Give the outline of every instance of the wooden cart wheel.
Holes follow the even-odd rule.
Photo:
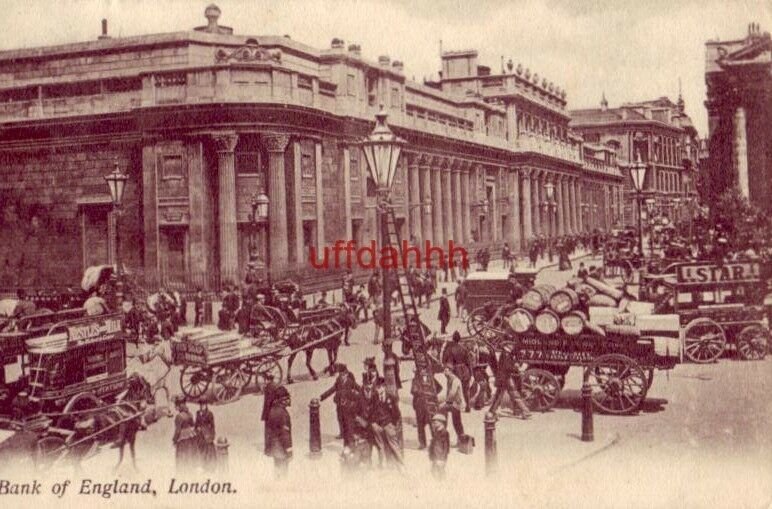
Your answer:
[[[73,431],[75,423],[81,415],[88,415],[88,413],[81,413],[90,410],[94,410],[103,405],[103,401],[91,393],[78,393],[69,400],[62,410],[63,415],[56,420],[56,427]]]
[[[60,437],[51,435],[40,438],[37,443],[34,460],[35,468],[42,471],[48,470],[67,456],[68,450],[65,444],[65,440]]]
[[[470,335],[474,336],[475,335],[481,334],[488,322],[487,312],[484,307],[479,307],[471,311],[467,320],[467,329]]]
[[[724,351],[726,343],[726,336],[724,330],[716,323],[712,320],[707,318],[698,318],[688,323],[684,331],[684,353],[689,360],[695,363],[704,364],[711,363],[717,360]]]
[[[224,366],[215,368],[212,378],[212,391],[216,401],[222,403],[231,402],[239,397],[243,388],[244,374],[240,366],[230,367],[232,366]]]
[[[271,360],[267,361],[264,361],[256,367],[254,372],[255,376],[255,384],[261,393],[267,384],[267,375],[270,374],[273,376],[273,382],[276,384],[280,384],[283,378],[283,370],[280,364],[277,360]]]
[[[592,388],[592,397],[594,405],[600,410],[612,414],[627,414],[636,412],[645,399],[647,389],[647,381],[646,374],[639,364],[631,358],[620,354],[606,354],[596,358],[588,369],[590,387]]]
[[[201,398],[209,387],[212,377],[212,373],[207,369],[196,366],[185,366],[180,373],[180,384],[182,392],[186,397],[194,400]]]
[[[646,373],[646,387],[647,393],[649,389],[650,389],[654,379],[655,371],[652,367],[651,369],[650,368]]]
[[[736,344],[738,353],[743,360],[760,360],[765,357],[769,346],[769,331],[759,324],[754,324],[744,327],[737,337]]]
[[[522,394],[530,410],[544,412],[552,408],[555,404],[561,391],[560,384],[556,376],[547,370],[535,368],[531,368],[522,373]]]

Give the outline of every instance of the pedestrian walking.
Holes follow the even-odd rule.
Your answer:
[[[214,441],[215,441],[215,422],[213,413],[209,410],[206,402],[201,402],[195,418],[195,429],[198,440],[199,455],[204,471],[211,472],[216,469],[216,453]]]
[[[503,247],[502,250],[502,261],[503,267],[504,269],[508,269],[510,264],[510,257],[511,253],[510,248],[507,242],[505,242]]]
[[[198,444],[197,435],[195,429],[195,421],[188,408],[184,397],[178,394],[174,400],[175,408],[178,412],[175,418],[175,429],[173,437],[173,443],[175,447],[175,456],[177,473],[187,473],[193,470],[197,466],[198,454]]]
[[[204,313],[204,299],[202,289],[198,288],[195,295],[194,300],[194,326],[199,327],[203,325]]]
[[[336,415],[339,427],[339,433],[336,439],[343,439],[345,446],[350,446],[352,439],[351,432],[352,416],[348,415],[346,411],[350,410],[345,406],[349,403],[347,391],[358,390],[354,375],[348,370],[346,365],[342,363],[337,363],[336,366],[337,377],[332,387],[322,393],[319,399],[323,401],[334,395],[333,400],[336,407]]]
[[[411,383],[411,387],[412,405],[415,413],[419,447],[419,451],[427,447],[426,434],[426,427],[430,426],[430,416],[427,405],[427,396],[422,390],[422,381],[418,373],[418,370],[414,368],[414,377]],[[441,392],[441,385],[432,377],[435,393],[438,394]]]
[[[461,342],[461,336],[458,331],[454,331],[451,342],[446,347],[441,360],[444,365],[450,365],[454,375],[460,380],[465,406],[465,412],[470,412],[469,397],[469,388],[472,372],[472,367],[470,353],[467,349]]]
[[[273,457],[277,478],[283,478],[287,475],[289,463],[293,455],[292,444],[291,419],[287,409],[291,404],[290,396],[287,390],[284,386],[279,386],[274,391],[270,409],[266,423],[268,434],[268,447],[269,455]]]
[[[444,373],[446,377],[446,392],[444,401],[442,407],[444,413],[450,413],[453,425],[457,438],[457,442],[460,443],[464,434],[464,429],[461,415],[461,411],[464,406],[464,401],[460,379],[453,373],[452,366],[449,364],[445,366]]]
[[[386,466],[394,466],[399,468],[403,462],[401,445],[399,438],[398,427],[401,422],[401,415],[396,398],[386,393],[385,381],[381,378],[376,382],[375,395],[370,411],[369,419],[374,443],[378,451],[379,461],[379,466],[383,466],[385,460]]]
[[[513,346],[509,344],[504,346],[498,362],[495,374],[495,383],[496,391],[489,411],[495,415],[505,393],[509,395],[510,401],[512,405],[513,413],[523,419],[530,419],[530,411],[524,401],[519,386],[519,369],[513,354]]]
[[[455,301],[457,313],[457,317],[463,320],[464,319],[465,303],[467,290],[463,279],[460,279],[455,292]]]
[[[443,287],[439,306],[438,319],[441,325],[441,334],[446,334],[446,329],[448,324],[450,320],[451,314],[449,302],[447,296],[447,289]]]
[[[383,303],[380,295],[376,295],[372,297],[373,307],[372,315],[373,313],[374,331],[373,344],[379,344],[380,331],[383,327],[384,319]]]
[[[263,389],[263,404],[261,414],[261,421],[263,421],[264,431],[264,455],[270,455],[269,448],[269,442],[267,422],[268,417],[271,407],[271,405],[275,390],[278,386],[274,379],[274,375],[268,371],[264,375],[266,383]]]
[[[434,478],[440,480],[445,479],[445,469],[450,447],[449,434],[447,430],[447,419],[445,415],[440,413],[433,415],[431,421],[432,437],[429,449],[429,456],[431,463],[431,471]]]

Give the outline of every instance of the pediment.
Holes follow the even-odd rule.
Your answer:
[[[216,63],[272,63],[281,63],[281,52],[277,50],[271,51],[261,47],[256,41],[250,40],[244,45],[230,52],[222,48],[217,51],[215,55],[215,59]]]

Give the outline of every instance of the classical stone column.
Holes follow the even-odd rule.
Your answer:
[[[519,177],[517,171],[513,169],[508,176],[510,180],[509,191],[509,226],[507,236],[511,242],[511,249],[514,251],[520,250],[521,234],[520,223],[520,189]]]
[[[302,160],[301,146],[299,141],[295,141],[292,145],[293,155],[293,186],[292,215],[293,221],[291,237],[291,241],[293,245],[294,257],[292,261],[299,266],[304,263],[309,263],[304,258],[304,251],[303,217],[301,196],[302,192],[301,188],[302,176],[301,166]]]
[[[445,159],[441,168],[443,207],[443,215],[442,219],[443,231],[443,238],[446,243],[450,240],[454,239],[453,220],[453,211],[451,189],[451,162],[449,159]]]
[[[432,213],[434,206],[432,202],[431,183],[431,176],[429,164],[431,158],[425,155],[421,155],[419,163],[420,171],[420,178],[422,202],[421,211],[421,228],[423,241],[433,241],[432,222]],[[431,203],[431,207],[426,205]]]
[[[453,239],[455,244],[463,244],[464,242],[462,211],[463,207],[463,202],[461,196],[461,173],[459,161],[454,161],[452,172],[452,199],[453,221]]]
[[[527,169],[523,169],[521,172],[522,176],[523,218],[523,249],[527,249],[527,245],[531,240],[533,236],[532,209],[531,170]]]
[[[442,197],[441,171],[438,165],[442,162],[435,157],[431,170],[432,178],[431,188],[433,207],[432,214],[433,242],[437,245],[442,245],[445,241],[443,234],[443,228],[442,224],[444,212],[444,203]]]
[[[542,213],[541,200],[543,185],[544,183],[540,172],[536,171],[532,180],[533,204],[533,232],[535,236],[537,236],[545,232],[544,225],[542,218]]]
[[[568,178],[561,178],[562,197],[563,223],[563,234],[565,235],[573,233],[573,226],[571,225],[570,202],[570,193],[568,189]]]
[[[408,155],[408,164],[407,168],[409,183],[409,216],[410,234],[417,238],[423,240],[421,228],[421,204],[420,181],[418,162],[418,155],[412,153]]]
[[[745,107],[738,107],[735,112],[734,119],[733,156],[739,187],[743,196],[749,198],[748,156],[747,145],[746,116]]]
[[[461,175],[461,207],[462,219],[463,241],[466,244],[472,241],[471,235],[470,200],[470,176],[471,166],[465,163]]]
[[[235,163],[234,151],[238,141],[238,136],[234,133],[215,134],[213,138],[218,156],[218,205],[219,227],[219,251],[221,284],[236,284],[239,279],[238,254],[238,240],[236,208]]]
[[[284,155],[290,136],[286,134],[269,134],[263,136],[263,141],[269,156],[268,188],[269,192],[269,241],[270,251],[269,265],[271,273],[275,273],[286,267],[288,239],[286,205],[286,185]]]
[[[554,185],[555,185],[554,196],[554,210],[551,214],[555,222],[553,235],[563,235],[564,219],[562,207],[563,195],[561,187],[562,183],[562,177],[559,176],[555,178]]]

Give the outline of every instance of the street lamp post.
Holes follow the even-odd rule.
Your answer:
[[[631,175],[634,187],[637,195],[638,221],[639,253],[643,255],[642,219],[642,192],[647,170],[647,165],[641,161],[640,151],[636,155],[636,160],[630,168]]]
[[[259,227],[258,222],[266,220],[268,216],[269,198],[265,193],[255,193],[252,197],[251,204],[250,225],[249,250],[249,262],[256,265],[256,269],[261,271],[266,267],[260,258],[259,251],[257,244],[257,236]]]
[[[114,164],[114,170],[109,174],[104,177],[109,189],[113,207],[115,238],[114,247],[115,245],[115,257],[114,261],[116,273],[120,276],[122,272],[120,260],[120,235],[118,221],[120,214],[121,206],[126,185],[129,178],[126,174],[121,171],[117,162]]]
[[[645,202],[649,227],[649,237],[650,255],[652,259],[654,255],[654,229],[655,225],[654,214],[656,201],[653,197],[645,198]]]
[[[381,110],[376,115],[376,123],[372,132],[361,144],[370,173],[377,187],[378,211],[380,218],[382,241],[382,246],[389,246],[387,211],[391,207],[389,195],[396,172],[398,160],[405,141],[397,137],[386,124],[387,114],[381,105]],[[382,269],[383,303],[383,319],[384,339],[391,337],[391,320],[390,303],[392,294],[390,280],[385,269]]]

